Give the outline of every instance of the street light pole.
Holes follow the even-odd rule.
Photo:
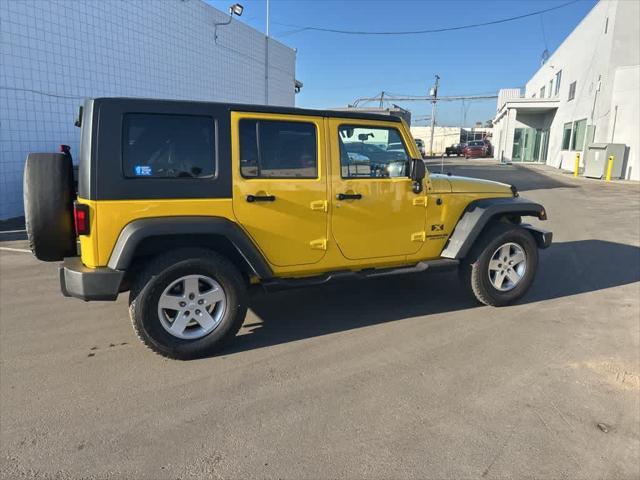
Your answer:
[[[430,141],[429,156],[433,158],[433,147],[434,133],[436,118],[436,108],[437,96],[440,76],[435,75],[435,84],[430,93],[432,98],[431,128]]]

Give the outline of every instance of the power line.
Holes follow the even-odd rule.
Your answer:
[[[520,15],[492,21],[487,22],[434,29],[402,31],[370,31],[346,30],[322,27],[306,26],[274,22],[280,25],[297,29],[283,34],[294,34],[306,31],[314,31],[328,33],[333,33],[351,35],[411,35],[420,34],[437,33],[467,29],[509,22],[545,13],[559,9],[578,2],[579,0],[572,0],[557,6]]]
[[[447,101],[457,101],[464,100],[471,101],[490,100],[499,98],[497,94],[482,94],[480,95],[466,95],[444,96],[438,96],[435,100],[436,102]],[[434,101],[434,98],[430,96],[422,96],[414,95],[398,96],[392,95],[385,92],[384,97],[385,101],[390,102],[425,101]],[[356,99],[350,106],[356,107],[361,103],[378,102],[381,100],[382,94],[374,97],[364,97]]]

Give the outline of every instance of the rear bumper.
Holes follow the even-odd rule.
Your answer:
[[[72,297],[79,298],[86,301],[92,300],[107,301],[116,300],[124,277],[124,272],[104,267],[94,268],[88,268],[82,264],[80,257],[70,257],[65,259],[63,263],[59,268],[60,284],[63,295],[67,297]]]

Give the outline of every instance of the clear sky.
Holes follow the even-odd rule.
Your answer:
[[[582,0],[551,12],[506,23],[450,32],[410,35],[369,36],[303,31],[288,25],[371,31],[423,30],[487,22],[529,13],[563,4],[569,0],[270,0],[270,36],[297,50],[296,77],[305,84],[302,92],[296,96],[296,106],[318,108],[343,107],[361,97],[377,96],[383,90],[392,94],[413,95],[427,95],[436,73],[441,77],[439,95],[496,94],[498,89],[523,86],[538,68],[545,48],[553,52],[595,4],[597,0]],[[460,126],[466,117],[466,126],[492,118],[495,114],[496,100],[470,102],[440,102],[438,108],[438,125]],[[266,0],[240,0],[246,9],[239,20],[260,30],[265,31]],[[425,102],[396,102],[412,111],[414,118],[430,114],[430,105]],[[234,0],[206,0],[218,9],[225,11]]]

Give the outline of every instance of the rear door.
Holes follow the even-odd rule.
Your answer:
[[[332,155],[332,233],[343,255],[351,260],[414,254],[421,248],[425,240],[426,204],[425,191],[415,195],[412,189],[412,182],[409,176],[410,158],[414,156],[415,146],[410,147],[413,141],[410,136],[405,135],[397,122],[383,122],[331,119],[329,125]]]
[[[327,249],[327,185],[324,125],[322,117],[232,112],[233,208],[238,221],[251,237],[271,264],[278,266],[289,266],[311,264],[321,260]]]

